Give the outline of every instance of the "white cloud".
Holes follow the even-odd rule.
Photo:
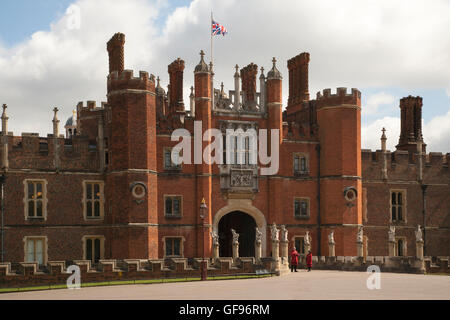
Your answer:
[[[394,105],[398,100],[392,95],[382,92],[379,93],[370,95],[367,99],[367,103],[363,106],[362,110],[363,116],[366,115],[371,115],[376,114],[381,106],[385,106],[385,110],[390,107],[393,107]]]
[[[398,143],[399,138],[400,134],[400,118],[394,117],[384,117],[373,122],[361,128],[361,141],[363,149],[380,150],[381,148],[381,143],[380,139],[382,135],[382,128],[386,128],[387,146],[387,150],[395,151],[395,147]]]
[[[394,86],[412,89],[450,88],[450,66],[450,39],[447,34],[450,27],[450,2],[445,0],[389,1],[334,0],[314,1],[285,0],[281,3],[268,0],[229,1],[207,0],[195,0],[188,6],[176,9],[167,19],[164,26],[160,25],[159,11],[167,8],[167,4],[160,0],[116,0],[113,6],[109,0],[79,0],[74,2],[81,10],[81,30],[67,29],[68,15],[52,24],[49,32],[37,32],[30,39],[12,48],[6,48],[0,44],[0,67],[2,71],[0,101],[9,105],[10,129],[16,133],[34,131],[46,134],[51,131],[52,110],[55,105],[64,109],[60,119],[71,116],[71,110],[78,101],[105,100],[106,89],[107,61],[106,43],[115,32],[124,32],[127,37],[125,59],[126,69],[145,70],[161,77],[163,85],[168,85],[167,65],[179,56],[186,61],[185,80],[185,104],[193,81],[193,70],[199,59],[198,52],[203,49],[209,54],[210,9],[214,7],[214,18],[226,26],[229,32],[227,36],[214,38],[216,87],[223,81],[226,89],[233,89],[234,64],[238,63],[241,67],[253,62],[269,70],[273,55],[279,60],[278,67],[284,76],[283,93],[285,103],[288,95],[287,60],[301,52],[311,52],[310,79],[310,91],[312,99],[319,90],[344,86],[360,88],[380,86]],[[373,97],[364,112],[371,112],[391,103],[392,98],[381,94]],[[433,135],[433,139],[442,139]]]
[[[380,140],[382,133],[381,131],[383,127],[386,129],[387,143],[387,149],[395,152],[395,147],[398,143],[400,134],[400,130],[401,123],[400,118],[394,117],[384,117],[362,127],[361,132],[362,148],[365,149],[377,150],[381,149],[381,142]],[[450,127],[448,125],[450,122],[450,111],[444,115],[440,115],[433,118],[429,121],[422,124],[424,141],[427,145],[427,152],[439,152],[446,153],[450,152]]]
[[[450,115],[450,110],[444,115],[442,115],[435,117],[428,122],[423,125],[423,132],[425,143],[427,143],[427,152],[437,152],[450,153]]]

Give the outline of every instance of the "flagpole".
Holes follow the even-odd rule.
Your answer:
[[[211,71],[210,69],[211,75],[211,109],[214,109],[214,87],[213,68],[213,35],[212,31],[213,15],[213,11],[211,11],[211,20],[210,27],[211,47]]]

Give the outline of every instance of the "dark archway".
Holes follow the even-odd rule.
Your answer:
[[[235,211],[223,216],[219,222],[218,228],[219,238],[219,255],[222,257],[232,257],[232,236],[231,229],[234,229],[239,235],[239,257],[254,257],[255,253],[255,247],[254,249],[256,223],[252,216],[239,211]]]

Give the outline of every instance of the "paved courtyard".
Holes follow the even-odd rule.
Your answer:
[[[381,289],[368,290],[366,283],[369,276],[366,272],[318,271],[307,272],[303,269],[296,273],[290,273],[280,277],[234,280],[222,280],[201,282],[171,283],[104,287],[84,288],[77,290],[57,290],[4,294],[0,294],[0,300],[15,300],[40,299],[71,300],[102,299],[125,300],[129,299],[138,300],[286,300],[319,299],[413,299],[450,300],[450,276],[440,275],[422,275],[381,273]]]

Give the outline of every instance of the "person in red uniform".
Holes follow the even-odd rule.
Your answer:
[[[297,272],[298,261],[299,253],[297,252],[295,246],[291,252],[291,272]]]
[[[308,253],[306,257],[306,261],[308,272],[310,272],[312,267],[312,256],[311,251],[308,251]]]

